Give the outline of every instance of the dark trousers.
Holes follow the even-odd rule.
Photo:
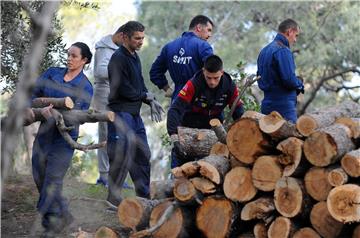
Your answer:
[[[62,195],[63,180],[71,162],[74,150],[61,137],[54,140],[44,137],[37,137],[34,142],[32,158],[32,167],[33,177],[40,195],[37,207],[38,210],[42,216],[42,225],[47,229],[61,230],[63,225],[63,219],[69,216],[68,205],[66,200]]]
[[[135,115],[125,112],[116,112],[116,118],[115,123],[108,123],[108,131],[107,152],[108,152],[110,168],[109,169],[109,189],[108,200],[117,206],[121,201],[121,189],[128,172],[129,172],[135,186],[136,195],[145,198],[149,198],[150,194],[150,158],[151,154],[147,139],[145,128],[140,115]]]

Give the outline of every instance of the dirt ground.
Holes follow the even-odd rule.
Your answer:
[[[7,179],[2,185],[1,214],[1,237],[8,238],[33,237],[38,237],[42,234],[43,230],[41,226],[41,219],[36,210],[36,203],[39,196],[34,182],[31,175],[23,175]],[[69,200],[70,210],[76,220],[65,230],[57,237],[61,238],[76,237],[80,230],[92,233],[95,233],[96,229],[102,226],[107,226],[114,229],[119,233],[120,237],[127,237],[126,230],[120,226],[116,213],[107,211],[107,207],[104,200],[106,198],[107,192],[105,188],[101,186],[79,182],[76,178],[66,177],[64,182],[63,193],[65,197]],[[131,194],[133,191],[127,192]]]

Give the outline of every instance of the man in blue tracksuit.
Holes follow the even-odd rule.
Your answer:
[[[184,163],[196,159],[188,156],[186,158],[180,149],[177,128],[179,126],[202,129],[210,129],[211,127],[209,123],[211,119],[217,118],[221,121],[223,121],[223,110],[227,105],[232,106],[239,93],[235,84],[232,80],[230,75],[223,71],[223,64],[221,58],[215,55],[212,55],[207,58],[204,64],[204,68],[196,73],[191,80],[188,81],[173,102],[168,112],[167,125],[167,129],[174,147],[172,151],[171,164],[171,168],[179,166]],[[232,116],[234,120],[238,119],[243,114],[244,110],[241,101],[238,101]]]
[[[134,21],[130,21],[123,25],[123,44],[115,52],[110,59],[108,67],[110,88],[109,101],[108,107],[116,113],[116,118],[115,123],[108,123],[108,130],[107,151],[110,165],[109,172],[109,188],[107,202],[110,208],[116,209],[121,201],[121,189],[127,174],[129,171],[135,186],[136,195],[145,198],[149,198],[150,193],[149,189],[150,183],[150,149],[148,143],[145,128],[140,113],[140,109],[143,102],[149,104],[151,108],[152,119],[156,121],[161,121],[161,107],[152,94],[147,91],[142,74],[141,63],[136,51],[140,49],[143,43],[145,27],[141,23]]]
[[[264,98],[261,105],[261,112],[264,114],[268,114],[274,111],[279,112],[285,119],[295,123],[297,119],[296,108],[297,100],[297,96],[300,92],[304,93],[304,86],[302,81],[296,77],[295,72],[296,67],[292,53],[289,49],[290,45],[294,44],[300,31],[298,24],[293,19],[288,19],[279,24],[278,33],[275,38],[271,43],[261,50],[257,61],[258,69],[258,73],[261,77],[258,83],[260,89],[264,91]]]
[[[199,15],[193,18],[189,26],[189,31],[182,34],[182,36],[168,43],[162,48],[161,52],[152,65],[150,72],[150,80],[161,89],[165,91],[165,96],[172,97],[173,100],[185,84],[196,72],[202,68],[204,60],[209,56],[213,54],[213,49],[207,41],[211,36],[214,24],[207,16]],[[168,70],[176,89],[172,90],[168,83],[165,74]]]

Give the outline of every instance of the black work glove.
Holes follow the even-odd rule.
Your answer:
[[[156,122],[160,122],[162,120],[162,116],[161,113],[165,113],[165,112],[159,102],[154,98],[151,102],[150,100],[151,116],[151,120]]]
[[[299,87],[301,88],[296,89],[296,92],[298,96],[300,93],[304,94],[304,86]]]
[[[180,143],[179,138],[177,134],[172,134],[170,138],[171,138],[171,141],[173,145],[174,151],[176,155],[177,158],[182,159],[186,158],[187,155],[185,151],[184,152]]]

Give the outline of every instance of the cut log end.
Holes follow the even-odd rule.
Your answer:
[[[258,223],[254,226],[253,231],[255,238],[267,238],[267,228],[265,224],[265,223],[260,222],[262,223]]]
[[[132,229],[135,230],[137,226],[140,222],[143,216],[144,211],[143,207],[139,201],[135,198],[125,198],[120,204],[118,208],[118,216],[120,224],[124,226]]]
[[[214,183],[213,183],[209,180],[205,178],[200,177],[196,177],[189,180],[192,182],[196,189],[200,191],[204,194],[208,194],[215,193],[216,191],[216,187]]]
[[[268,230],[268,237],[271,238],[286,238],[291,237],[291,234],[293,230],[291,220],[285,217],[280,217],[282,216],[278,217],[271,223],[271,224]]]
[[[105,226],[101,226],[103,227],[98,228],[95,234],[94,238],[117,238],[119,237],[116,232],[109,228]]]
[[[301,229],[295,232],[293,238],[321,238],[319,234],[316,231],[309,227],[304,227],[306,228],[301,228]]]
[[[324,168],[322,168],[312,167],[306,174],[304,178],[305,187],[308,194],[314,199],[318,201],[321,201],[326,200],[329,193],[332,188],[332,187],[328,180],[328,170]]]
[[[276,208],[278,212],[282,215],[286,217],[294,217],[300,213],[302,209],[303,197],[304,195],[301,188],[298,180],[290,177],[283,177],[277,181],[274,193],[275,203]]]
[[[236,167],[226,174],[223,185],[224,192],[225,196],[233,201],[243,202],[251,200],[256,194],[258,190],[254,187],[251,174],[251,170],[247,168],[243,167]]]
[[[252,177],[254,186],[260,190],[265,191],[272,191],[275,189],[275,185],[278,179],[280,179],[282,175],[282,169],[280,165],[277,160],[277,156],[260,156],[255,162],[252,171]]]
[[[344,169],[346,173],[352,177],[360,177],[360,149],[353,151],[348,153],[342,158],[341,163],[342,168]]]
[[[338,186],[345,184],[348,180],[348,176],[345,171],[341,168],[337,168],[332,170],[328,173],[328,180],[331,185],[335,187]]]
[[[189,180],[185,179],[180,179],[175,182],[174,191],[173,189],[175,197],[180,201],[184,202],[188,201],[192,199],[196,193],[195,187],[194,186]]]
[[[223,125],[222,124],[219,119],[215,118],[213,119],[211,119],[210,122],[209,121],[211,127],[215,127]]]
[[[296,127],[299,132],[304,136],[308,136],[316,130],[318,126],[315,120],[310,116],[306,115],[303,115],[299,117],[296,123]]]
[[[283,118],[278,112],[274,111],[269,114],[263,117],[259,120],[259,126],[262,131],[266,133],[270,134],[278,130],[286,122]]]
[[[73,100],[69,97],[65,97],[64,100],[65,107],[68,109],[72,109],[74,108],[74,104]]]

